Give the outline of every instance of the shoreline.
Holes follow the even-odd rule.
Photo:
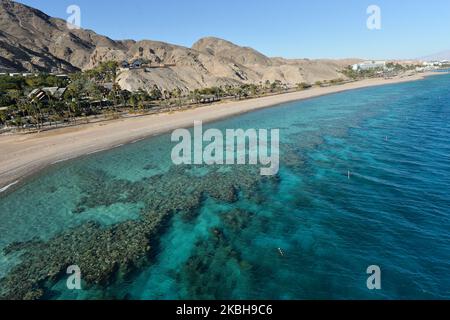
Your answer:
[[[431,72],[404,77],[389,79],[369,79],[335,86],[314,88],[307,90],[239,101],[220,103],[172,113],[164,113],[124,119],[112,120],[107,122],[87,124],[25,135],[16,134],[0,136],[0,149],[4,152],[0,153],[0,194],[19,186],[21,181],[47,167],[83,156],[117,148],[129,143],[133,143],[180,128],[187,128],[193,126],[194,121],[211,122],[257,110],[291,102],[304,100],[352,90],[422,80],[429,76],[441,74]]]

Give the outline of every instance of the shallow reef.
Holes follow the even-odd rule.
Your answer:
[[[240,286],[248,285],[245,280],[250,278],[252,269],[251,263],[245,260],[237,247],[233,243],[232,238],[237,236],[244,231],[250,223],[255,214],[242,210],[236,209],[221,215],[223,223],[223,228],[217,228],[211,229],[209,237],[196,243],[193,253],[178,273],[176,274],[175,279],[184,290],[181,291],[181,298],[198,299],[225,299],[231,296],[233,291],[239,290]]]
[[[4,250],[5,254],[21,253],[20,261],[0,282],[0,299],[40,299],[51,296],[50,287],[62,279],[68,266],[78,265],[82,272],[83,286],[91,287],[96,286],[105,287],[114,282],[119,275],[123,277],[144,265],[149,265],[157,247],[157,240],[164,229],[165,222],[175,214],[184,214],[183,218],[188,220],[195,217],[205,197],[211,197],[219,201],[230,203],[235,202],[241,194],[251,195],[256,186],[264,180],[275,178],[260,177],[258,167],[234,166],[230,172],[222,173],[220,167],[210,166],[205,176],[199,177],[189,173],[193,166],[173,166],[167,173],[153,176],[134,182],[116,178],[101,170],[85,170],[79,174],[82,190],[80,200],[72,214],[83,214],[87,209],[119,203],[145,203],[139,219],[119,223],[111,226],[104,226],[95,222],[89,222],[64,232],[46,241],[38,239],[27,242],[11,244]],[[223,247],[227,248],[221,255],[219,261],[232,257],[238,266],[243,263],[235,252],[226,246],[223,233],[219,232],[212,234],[214,240],[211,245],[215,247]],[[229,228],[236,230],[244,226],[250,215],[239,217],[235,214],[229,214],[225,218]],[[196,268],[196,257],[189,263]],[[210,247],[205,247],[204,251],[210,251]]]

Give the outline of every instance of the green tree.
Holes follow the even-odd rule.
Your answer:
[[[311,84],[304,82],[297,84],[297,88],[300,90],[303,90],[308,89],[312,87]]]
[[[150,96],[152,100],[161,100],[163,96],[162,92],[161,91],[158,86],[154,85],[150,92]]]
[[[5,125],[7,121],[8,117],[7,111],[0,111],[0,124]]]
[[[130,106],[133,108],[133,112],[135,112],[138,102],[138,101],[137,97],[135,93],[133,93],[130,95],[129,102]]]

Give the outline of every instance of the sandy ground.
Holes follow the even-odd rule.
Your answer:
[[[77,127],[59,129],[40,133],[25,135],[6,135],[0,136],[0,192],[5,191],[9,187],[17,184],[18,180],[30,175],[47,166],[80,156],[112,148],[141,139],[182,127],[191,127],[195,121],[208,122],[235,115],[279,104],[360,88],[390,84],[423,79],[426,74],[386,80],[382,79],[371,79],[337,86],[322,88],[314,88],[309,90],[235,102],[230,102],[202,107],[170,114],[166,113],[162,114],[116,120],[102,123],[81,125]]]

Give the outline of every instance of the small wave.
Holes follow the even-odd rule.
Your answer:
[[[2,188],[0,188],[0,193],[4,192],[5,191],[11,187],[17,184],[17,182],[18,184],[20,180],[18,180]]]
[[[136,140],[135,140],[130,143],[133,144],[144,140],[146,138],[141,138]]]
[[[73,159],[71,158],[66,158],[52,162],[52,165],[67,161]]]
[[[88,155],[89,155],[97,153],[108,150],[107,148],[105,148],[103,149],[96,150],[85,154]]]

